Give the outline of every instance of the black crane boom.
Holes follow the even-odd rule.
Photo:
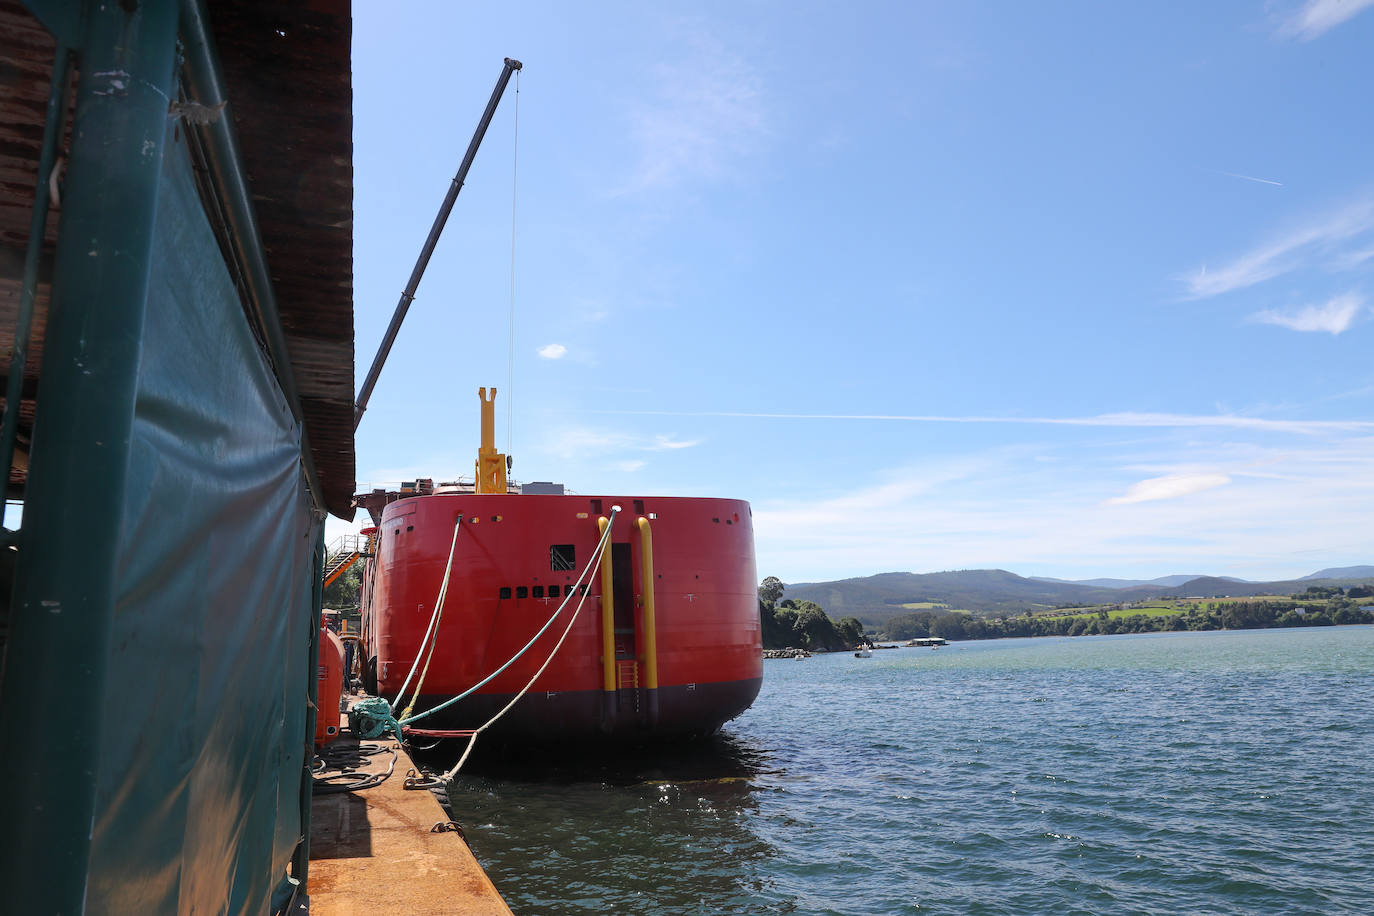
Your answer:
[[[523,68],[520,61],[506,58],[500,75],[458,170],[441,205],[397,305],[381,344],[356,399],[354,425],[356,430],[366,409],[370,397],[436,245],[495,111],[503,95],[512,73]]]

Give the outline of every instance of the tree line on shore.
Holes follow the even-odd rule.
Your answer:
[[[1071,616],[1023,613],[982,617],[940,610],[922,610],[889,618],[871,638],[860,621],[852,616],[833,621],[819,604],[809,600],[781,599],[786,585],[771,575],[759,587],[759,607],[764,649],[803,648],[814,651],[841,651],[875,639],[904,640],[936,636],[950,641],[1043,636],[1068,636],[1364,624],[1374,624],[1374,611],[1361,608],[1359,600],[1374,596],[1374,588],[1357,586],[1343,592],[1337,588],[1309,588],[1306,593],[1291,598],[1241,601],[1200,601],[1180,607],[1177,614],[1112,614],[1104,607],[1094,613]]]
[[[785,587],[779,579],[770,576],[764,579],[759,588],[759,611],[762,628],[763,649],[803,648],[812,651],[841,651],[853,648],[867,640],[862,622],[853,617],[846,617],[836,621],[832,620],[820,605],[808,600],[781,599]]]
[[[1028,614],[985,618],[962,614],[924,611],[892,618],[885,625],[884,638],[897,639],[936,636],[951,640],[966,640],[1042,636],[1112,635],[1132,633],[1340,625],[1374,623],[1374,612],[1361,609],[1353,599],[1336,599],[1322,608],[1309,609],[1301,599],[1223,602],[1199,602],[1176,614],[1111,616],[1105,609],[1091,616],[1041,616]]]

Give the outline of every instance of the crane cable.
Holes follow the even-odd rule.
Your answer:
[[[510,288],[508,344],[507,421],[507,437],[505,453],[509,462],[512,451],[513,423],[513,382],[515,347],[514,343],[515,325],[515,280],[516,258],[516,211],[518,180],[518,136],[520,81],[520,71],[516,70],[515,75],[514,130],[512,180],[511,250],[510,259]]]

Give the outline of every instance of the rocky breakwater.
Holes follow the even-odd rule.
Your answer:
[[[812,653],[804,649],[790,647],[782,649],[763,649],[763,657],[767,659],[794,658],[808,658],[812,656]]]

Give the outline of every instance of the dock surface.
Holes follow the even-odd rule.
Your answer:
[[[486,914],[511,916],[511,912],[459,833],[449,830],[434,831],[435,825],[448,825],[449,817],[431,791],[404,789],[405,774],[414,764],[395,740],[381,743],[398,752],[394,772],[383,784],[359,791],[315,795],[312,801],[310,863],[307,887],[311,916],[374,916],[378,914],[407,914],[411,916]],[[358,772],[384,772],[392,759],[389,752],[372,756]],[[358,743],[348,734],[334,742],[344,748]]]

